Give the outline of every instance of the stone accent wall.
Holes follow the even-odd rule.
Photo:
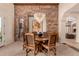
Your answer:
[[[37,12],[42,12],[46,14],[47,27],[47,31],[58,32],[58,4],[14,4],[15,8],[15,20],[18,21],[20,17],[24,17],[25,21],[26,31],[28,28],[28,16],[30,16]]]
[[[53,32],[54,31],[58,31],[58,4],[15,4],[15,18],[17,21],[20,17],[24,17],[24,18],[26,22],[26,27],[29,27],[27,26],[28,24],[28,16],[31,15],[32,15],[37,12],[42,12],[46,14],[47,28],[48,31],[52,31]]]

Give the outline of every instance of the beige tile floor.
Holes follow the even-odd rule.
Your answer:
[[[76,39],[67,39],[66,38],[65,43],[78,49],[79,49],[79,42],[76,42]]]
[[[20,41],[18,41],[14,43],[7,46],[5,46],[1,48],[0,49],[0,56],[25,56],[25,51],[22,50],[22,42]],[[60,44],[58,42],[57,47],[57,56],[79,56],[79,52],[74,50],[75,49],[73,49],[66,45]],[[46,54],[42,53],[38,53],[37,56],[46,56]],[[33,55],[30,51],[29,56],[33,56]],[[51,55],[53,55],[52,52]]]

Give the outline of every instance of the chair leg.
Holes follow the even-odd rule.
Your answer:
[[[50,49],[48,49],[48,56],[50,56]]]
[[[28,52],[26,48],[26,56],[28,56]]]
[[[33,52],[34,56],[36,56],[36,48]]]
[[[54,54],[56,57],[56,46],[54,49]]]
[[[27,45],[23,44],[23,49],[24,51],[26,47],[25,46]]]
[[[35,52],[35,56],[38,52],[38,47],[36,47]]]

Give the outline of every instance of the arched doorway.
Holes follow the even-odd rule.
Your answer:
[[[68,11],[65,12],[62,19],[62,33],[63,33],[65,34],[61,37],[65,38],[63,39],[63,43],[65,43],[72,46],[77,47],[78,47],[79,43],[76,42],[79,42],[79,33],[78,35],[79,31],[79,19],[78,21],[79,17],[79,4],[76,5],[68,10]]]

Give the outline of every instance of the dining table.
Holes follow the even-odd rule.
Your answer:
[[[35,36],[35,40],[38,45],[38,52],[42,52],[43,49],[42,44],[43,43],[46,41],[48,41],[48,39],[44,34],[43,32],[41,36],[40,35],[36,33],[34,34]]]

